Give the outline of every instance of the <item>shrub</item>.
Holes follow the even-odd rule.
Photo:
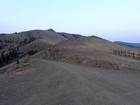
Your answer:
[[[38,52],[36,50],[32,50],[28,52],[29,55],[33,55]]]

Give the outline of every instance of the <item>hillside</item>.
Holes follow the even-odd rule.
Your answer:
[[[129,70],[136,71],[140,72],[139,66],[140,68],[139,61],[140,60],[135,60],[140,58],[139,53],[139,49],[133,48],[132,48],[125,46],[119,45],[101,38],[94,36],[90,36],[92,37],[86,37],[75,39],[73,39],[66,41],[61,42],[56,45],[48,50],[46,51],[50,52],[46,58],[54,60],[57,60],[74,63],[78,63],[94,67],[106,68],[107,69],[125,70]],[[115,51],[121,52],[119,53],[115,53]],[[135,55],[132,54],[134,53]],[[136,55],[138,56],[135,56]]]
[[[3,45],[7,46],[4,48],[7,49],[11,46],[20,46],[20,47],[22,50],[23,52],[25,48],[26,49],[25,52],[26,52],[32,49],[32,47],[34,48],[35,46],[35,50],[41,51],[39,50],[44,50],[44,48],[50,45],[55,45],[57,43],[62,41],[63,40],[68,40],[62,36],[59,35],[54,32],[52,32],[45,30],[33,30],[31,31],[27,31],[18,33],[8,34],[0,35],[0,41],[1,46],[4,47],[4,46],[1,45]],[[31,46],[28,48],[26,48],[26,46]],[[44,47],[42,48],[39,47]],[[40,44],[42,45],[39,45]]]
[[[33,54],[41,51],[46,49],[51,46],[56,44],[64,40],[68,40],[69,38],[64,37],[61,35],[56,33],[54,30],[50,29],[48,30],[34,30],[22,32],[10,34],[0,34],[0,67],[8,64],[16,59],[18,59],[23,57],[28,54],[30,55],[34,55]]]
[[[56,32],[52,29],[47,29],[49,30],[34,30],[22,32],[10,34],[0,34],[0,51],[6,50],[11,47],[14,47],[19,46],[22,52],[25,53],[29,52],[29,51],[34,49],[35,50],[38,52],[39,51],[46,49],[48,46],[57,44],[59,42],[64,41],[62,40],[75,39],[83,36],[75,34],[72,34]]]
[[[84,36],[77,34],[73,34],[62,32],[57,32],[57,34],[59,34],[66,38],[70,39],[74,39],[82,37],[84,37]]]

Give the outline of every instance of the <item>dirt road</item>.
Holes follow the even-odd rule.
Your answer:
[[[100,69],[96,68],[92,68],[84,66],[65,63],[61,62],[37,59],[30,63],[30,65],[29,70],[26,70],[19,73],[16,73],[8,75],[4,74],[5,75],[0,75],[0,105],[140,105],[140,75],[128,72],[111,70]]]

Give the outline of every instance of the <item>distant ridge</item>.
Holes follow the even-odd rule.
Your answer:
[[[52,29],[48,29],[48,31],[54,32],[56,31]]]
[[[119,41],[115,41],[114,43],[127,46],[135,48],[140,48],[140,43],[131,43]]]
[[[59,34],[66,38],[70,39],[74,39],[82,37],[82,35],[78,34],[73,34],[62,32],[57,32],[57,34]]]

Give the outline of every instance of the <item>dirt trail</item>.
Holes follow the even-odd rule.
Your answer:
[[[138,74],[131,73],[122,71],[108,70],[95,68],[92,68],[84,66],[65,63],[61,62],[44,60],[40,59],[36,59],[30,63],[30,68],[32,69],[23,71],[20,73],[16,74],[4,75],[0,75],[0,105],[139,105],[140,103],[139,96],[140,98],[140,75]]]

